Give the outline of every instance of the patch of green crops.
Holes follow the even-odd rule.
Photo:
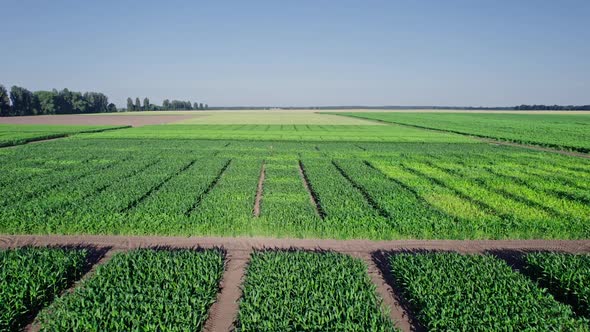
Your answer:
[[[396,284],[401,288],[403,296],[407,299],[419,322],[429,330],[438,331],[588,331],[588,321],[576,318],[570,307],[557,301],[550,295],[525,276],[512,270],[506,263],[490,255],[463,255],[455,253],[424,253],[418,254],[403,253],[391,255],[389,260],[392,274]]]
[[[206,319],[209,307],[215,300],[224,266],[224,254],[217,250],[196,251],[192,250],[164,250],[143,249],[115,255],[107,264],[98,267],[95,274],[83,282],[73,293],[62,296],[38,316],[42,331],[200,331]]]
[[[542,253],[533,253],[525,255],[526,272],[539,281],[540,285],[549,289],[551,293],[560,299],[572,305],[576,310],[580,314],[590,318],[590,254]]]
[[[407,113],[392,113],[383,112],[379,113],[340,113],[343,115],[413,126],[470,135],[505,140],[519,143],[543,145],[555,148],[575,150],[582,152],[590,152],[590,114],[577,114],[573,112],[569,114],[538,114],[530,113],[526,114],[458,113],[421,113],[417,112]]]
[[[7,234],[110,234],[135,235],[248,236],[350,239],[357,238],[380,240],[417,238],[424,239],[584,239],[590,237],[590,160],[489,144],[286,142],[159,139],[94,139],[74,137],[70,139],[0,150],[0,232]],[[255,218],[253,211],[262,162],[266,167],[260,215]],[[312,191],[313,203],[305,184]]]
[[[0,147],[22,144],[33,141],[63,137],[79,133],[101,132],[102,131],[129,127],[127,126],[97,126],[75,125],[37,125],[15,124],[0,124]]]
[[[0,331],[15,331],[22,327],[29,316],[48,303],[71,283],[81,275],[85,266],[85,261],[88,254],[87,250],[70,250],[55,248],[25,248],[0,250]]]
[[[236,331],[355,331],[395,331],[394,326],[382,309],[381,302],[367,273],[367,267],[361,260],[345,255],[331,252],[283,251],[259,251],[252,254],[243,288],[243,297],[240,302]]]

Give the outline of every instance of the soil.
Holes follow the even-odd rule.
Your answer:
[[[192,115],[99,115],[39,115],[36,116],[0,117],[0,124],[35,124],[58,125],[130,125],[136,127],[147,125],[170,123],[189,119],[193,117]]]
[[[306,239],[247,237],[197,237],[133,236],[105,235],[0,235],[0,248],[10,248],[26,246],[87,246],[99,248],[106,247],[125,250],[138,248],[153,247],[191,248],[199,247],[206,248],[222,247],[229,251],[246,251],[267,248],[287,249],[291,248],[332,250],[345,253],[372,253],[381,251],[420,250],[442,250],[455,251],[463,253],[478,253],[493,250],[545,250],[569,252],[590,252],[590,240],[400,240],[382,241],[358,240]]]
[[[388,311],[390,319],[396,323],[396,327],[403,331],[415,331],[420,329],[414,323],[415,319],[411,316],[411,312],[401,305],[395,295],[394,291],[388,282],[387,278],[377,265],[371,254],[365,253],[361,253],[359,254],[352,254],[356,257],[363,259],[368,268],[368,273],[372,282],[375,286],[378,294],[381,298]]]
[[[250,255],[250,251],[239,251],[235,252],[229,251],[226,257],[227,262],[223,277],[220,284],[221,289],[217,297],[216,301],[211,307],[209,311],[209,316],[205,324],[203,331],[208,332],[225,332],[233,330],[239,307],[239,300],[242,295],[242,291],[240,285],[242,284],[248,260]]]
[[[261,203],[263,195],[263,186],[265,178],[265,165],[264,160],[261,167],[261,169],[257,190],[253,212],[254,217],[258,217],[260,216],[261,208]]]

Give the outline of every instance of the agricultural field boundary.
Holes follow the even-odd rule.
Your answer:
[[[76,246],[125,250],[153,247],[190,248],[217,248],[221,247],[229,251],[248,251],[267,248],[278,249],[313,249],[331,250],[344,253],[372,253],[380,251],[417,250],[439,250],[456,251],[462,253],[478,253],[493,250],[542,250],[559,251],[571,253],[583,253],[590,252],[590,240],[459,240],[400,240],[382,241],[360,240],[307,239],[246,237],[183,237],[147,236],[89,235],[0,235],[0,248],[4,249],[28,246]]]

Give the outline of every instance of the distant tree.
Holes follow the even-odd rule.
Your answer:
[[[136,96],[135,103],[135,108],[137,111],[141,111],[142,107],[141,106],[140,99],[137,97]]]
[[[0,84],[0,116],[7,116],[11,114],[11,110],[10,99],[8,92],[4,86]]]
[[[166,99],[163,102],[162,106],[164,109],[165,110],[169,110],[171,107],[170,100]]]
[[[40,108],[40,114],[56,114],[59,101],[59,96],[58,92],[54,90],[55,91],[39,91],[33,92],[37,98],[39,102]]]
[[[109,103],[107,107],[107,112],[116,112],[118,111],[116,105],[112,103]]]
[[[12,104],[12,109],[13,115],[33,115],[38,114],[40,108],[38,99],[32,92],[24,88],[16,86],[12,86],[10,93],[10,97]]]
[[[193,108],[194,110],[198,110],[199,109],[198,104],[199,103],[195,102],[193,104]]]
[[[134,111],[134,105],[132,100],[129,96],[129,98],[127,98],[127,111]]]
[[[146,110],[150,110],[150,102],[148,98],[146,96],[143,101],[143,109]]]
[[[203,103],[200,103],[199,105],[199,109],[201,109],[202,111],[203,107]]]
[[[204,107],[204,109],[208,109],[208,104],[205,104]]]

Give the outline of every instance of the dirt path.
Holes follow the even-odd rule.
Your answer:
[[[211,307],[209,311],[209,317],[206,322],[204,328],[204,332],[225,332],[233,330],[233,325],[237,318],[237,314],[239,305],[238,301],[242,295],[241,286],[247,263],[249,261],[250,251],[228,251],[226,258],[227,259],[226,268],[222,280],[220,284],[221,290],[218,295],[216,301]]]
[[[90,246],[98,248],[106,247],[125,250],[137,248],[169,246],[175,248],[191,248],[198,247],[207,248],[222,247],[229,251],[247,251],[266,248],[288,249],[293,247],[304,249],[315,249],[319,248],[347,253],[372,253],[380,251],[403,250],[447,250],[465,253],[473,253],[484,252],[488,250],[548,250],[568,252],[590,252],[590,240],[400,240],[382,241],[360,240],[306,239],[247,237],[180,237],[146,236],[90,235],[0,235],[0,248],[9,248],[25,246]]]
[[[409,313],[399,302],[395,297],[393,290],[386,280],[387,279],[375,262],[372,255],[368,253],[357,253],[352,255],[363,260],[367,264],[368,272],[372,282],[375,286],[378,294],[381,298],[388,311],[391,320],[396,323],[396,327],[405,332],[416,330],[416,327],[414,326]]]
[[[263,191],[265,176],[265,163],[263,160],[261,167],[261,168],[257,189],[253,211],[253,215],[254,217],[258,217],[260,216],[261,208],[261,204],[263,195]]]

